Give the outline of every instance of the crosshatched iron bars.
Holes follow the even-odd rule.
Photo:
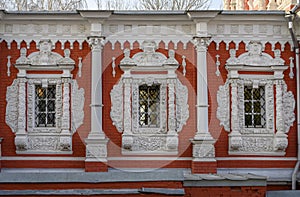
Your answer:
[[[149,86],[145,84],[139,86],[139,123],[140,127],[144,128],[151,127],[159,127],[160,99],[160,85],[158,84],[154,84],[150,86]]]
[[[266,126],[266,119],[265,100],[265,87],[263,86],[259,86],[258,88],[254,88],[251,86],[245,86],[244,89],[244,107],[245,123],[245,127],[248,128],[265,128]]]
[[[55,119],[56,114],[55,110],[56,106],[55,107],[56,95],[56,86],[54,85],[48,85],[48,87],[43,87],[40,85],[36,85],[35,88],[35,126],[38,127],[55,127],[56,125]]]

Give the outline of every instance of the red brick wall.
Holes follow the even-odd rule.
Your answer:
[[[113,125],[110,116],[111,101],[110,94],[112,88],[120,79],[122,72],[119,67],[116,67],[116,77],[112,77],[112,57],[116,57],[115,64],[118,65],[124,56],[119,43],[115,44],[115,49],[111,51],[111,44],[109,43],[104,46],[103,61],[103,102],[104,106],[103,111],[103,125],[104,131],[110,140],[108,146],[108,155],[112,157],[122,157],[121,150],[121,135]],[[182,74],[182,66],[178,67],[177,74],[181,82],[189,88],[189,102],[190,117],[183,129],[179,134],[180,141],[179,142],[179,154],[176,156],[191,157],[192,151],[189,139],[193,137],[196,130],[195,111],[196,93],[195,95],[196,83],[195,54],[193,44],[189,42],[187,49],[183,49],[183,45],[179,44],[178,48],[175,50],[176,54],[175,57],[181,65],[182,59],[182,55],[185,55],[187,64],[186,69],[187,73],[185,77]],[[174,162],[168,161],[139,162],[135,161],[109,161],[108,165],[115,167],[186,167],[190,167],[190,162],[182,161],[178,161]],[[161,42],[157,51],[167,55],[169,51],[165,49],[164,43]],[[131,56],[141,51],[137,43],[135,43],[131,52]],[[130,48],[129,43],[125,43],[124,48]],[[169,43],[169,48],[174,49],[173,44]],[[131,155],[135,157],[140,155]]]
[[[13,66],[20,55],[20,52],[15,41],[11,44],[11,49],[8,49],[8,44],[4,41],[0,43],[1,51],[0,56],[0,107],[3,110],[0,110],[0,135],[3,139],[2,144],[2,157],[11,156],[42,156],[37,154],[31,155],[17,154],[15,153],[14,134],[5,122],[6,96],[6,88],[11,85],[17,74],[18,70]],[[73,155],[45,155],[48,156],[60,156],[85,157],[85,149],[84,140],[90,130],[90,110],[89,106],[90,102],[90,75],[91,71],[90,64],[90,49],[87,42],[83,43],[82,49],[79,49],[79,43],[74,41],[71,51],[71,58],[75,60],[76,64],[75,68],[72,72],[74,79],[77,79],[80,88],[84,88],[85,92],[85,105],[84,109],[85,115],[84,123],[73,136]],[[2,163],[2,167],[11,167],[18,168],[29,167],[34,168],[49,167],[84,168],[84,162],[80,161],[57,161],[53,162],[47,161],[3,161]],[[78,57],[83,57],[83,64],[82,73],[83,77],[79,78],[77,75],[78,69]],[[30,45],[27,51],[27,55],[33,52],[37,51],[36,44],[33,40],[31,43],[27,43]],[[7,56],[11,55],[11,76],[7,77]],[[63,51],[61,48],[61,42],[56,42],[54,51],[62,55],[63,55]],[[70,48],[70,43],[66,42],[64,48]],[[26,47],[26,44],[23,40],[20,47]],[[45,74],[45,72],[40,72],[41,74]]]
[[[236,156],[228,154],[228,132],[225,131],[224,128],[219,126],[220,122],[216,117],[217,106],[217,102],[216,98],[217,92],[219,86],[224,84],[227,78],[228,73],[225,67],[226,60],[230,57],[229,53],[229,49],[235,49],[235,43],[231,42],[227,51],[226,46],[224,42],[220,42],[219,50],[216,50],[216,43],[212,42],[208,48],[208,79],[209,101],[209,129],[213,136],[217,141],[215,145],[216,149],[216,157],[253,157],[253,156],[246,156],[240,155]],[[285,168],[293,168],[295,164],[295,161],[281,161],[237,161],[236,162],[230,161],[218,161],[218,167],[221,168],[235,168],[239,167],[262,168],[275,166]],[[297,151],[297,132],[296,121],[295,121],[288,134],[289,135],[288,139],[289,143],[286,153],[285,157],[296,157]],[[296,78],[292,79],[289,78],[289,67],[284,73],[284,79],[288,87],[288,91],[292,91],[296,100]],[[289,65],[290,63],[289,57],[295,57],[294,52],[291,52],[291,47],[288,43],[281,47],[285,49],[283,50],[281,56],[285,61],[285,65]],[[216,67],[215,63],[217,54],[220,55],[220,69],[221,75],[218,77],[215,75]],[[236,53],[238,56],[246,51],[244,42],[239,43],[239,48]],[[265,47],[265,52],[269,54],[274,58],[274,54],[271,47],[271,44],[267,43]],[[280,42],[275,45],[275,49],[280,49]],[[294,73],[296,72],[294,67]],[[254,156],[257,157],[261,156]]]
[[[266,193],[266,187],[197,187],[193,187],[191,188],[185,188],[186,196],[194,197],[203,196],[217,197],[221,196],[240,197],[247,197],[251,196],[260,197],[264,197]]]
[[[220,126],[216,116],[217,103],[216,96],[219,86],[225,83],[227,76],[227,72],[225,68],[225,63],[229,56],[229,50],[226,50],[225,43],[221,43],[219,49],[216,51],[216,43],[212,42],[209,46],[207,59],[208,63],[208,69],[209,113],[209,130],[217,141],[216,144],[216,157],[235,157],[228,154],[228,133]],[[122,71],[116,66],[116,77],[112,77],[112,57],[116,58],[115,64],[118,65],[123,57],[123,53],[119,43],[115,44],[115,49],[111,51],[111,44],[107,43],[104,47],[103,52],[103,72],[102,76],[103,80],[103,128],[105,133],[110,140],[108,144],[108,157],[124,157],[121,153],[121,135],[112,124],[110,116],[110,109],[111,105],[110,96],[110,92],[114,84],[116,84],[122,75]],[[86,41],[80,50],[79,45],[76,41],[72,50],[71,48],[71,58],[76,61],[76,66],[72,74],[79,84],[85,91],[84,123],[73,136],[73,155],[58,155],[61,156],[85,157],[85,149],[84,140],[90,131],[90,90],[91,62],[90,49]],[[182,83],[188,87],[189,93],[189,103],[190,117],[180,133],[179,148],[179,157],[192,157],[192,150],[189,139],[193,137],[196,131],[196,113],[195,109],[196,101],[196,57],[194,47],[190,42],[185,50],[181,43],[176,50],[176,58],[181,65],[182,61],[182,55],[185,55],[187,64],[186,68],[187,72],[185,78],[182,74],[182,66],[179,67],[177,71],[178,76]],[[0,77],[1,82],[0,91],[0,106],[2,110],[0,112],[0,122],[1,128],[0,137],[4,138],[2,145],[2,156],[16,156],[14,142],[14,135],[5,122],[5,113],[6,103],[5,99],[7,86],[11,85],[12,81],[16,78],[17,70],[14,66],[11,66],[11,77],[7,77],[6,73],[7,55],[12,56],[11,61],[13,65],[20,54],[15,41],[9,50],[5,41],[0,44],[1,49],[0,58]],[[173,167],[187,168],[191,167],[191,161],[180,161],[154,161],[150,162],[116,161],[109,161],[108,165],[112,167]],[[37,162],[11,161],[2,161],[3,167],[22,167],[26,166],[31,167],[84,167],[84,161],[57,161],[54,166],[51,162],[41,161]],[[291,161],[283,161],[257,162],[241,161],[237,162],[227,161],[218,161],[218,167],[270,167],[274,166],[283,167],[293,167],[295,162]],[[286,157],[295,157],[297,152],[296,133],[296,121],[289,131],[289,145],[286,151]],[[290,91],[296,96],[296,80],[288,78],[289,68],[285,73],[285,80]],[[291,52],[289,44],[285,44],[282,56],[286,65],[289,65],[289,57],[295,57],[295,53]],[[216,68],[215,63],[217,54],[219,54],[221,63],[220,67],[221,77],[215,75]],[[83,57],[82,78],[77,77],[78,67],[78,57]],[[37,51],[35,42],[31,42],[28,50],[28,54],[32,52]],[[237,56],[245,52],[245,43],[239,43],[239,48]],[[63,54],[61,47],[61,42],[56,42],[54,51]],[[166,55],[169,52],[164,48],[164,43],[160,43],[158,51]],[[266,44],[265,51],[274,57],[270,44]],[[135,42],[131,55],[141,51]],[[235,43],[231,42],[228,48],[235,48]],[[275,47],[277,49],[281,48],[278,42]],[[70,44],[66,43],[64,48],[69,48]],[[25,47],[27,43],[23,42],[20,46]],[[129,42],[124,46],[129,48]],[[173,44],[169,44],[169,47],[173,48]],[[21,155],[24,156],[37,156],[35,155]],[[46,155],[49,156],[58,156],[56,155]]]

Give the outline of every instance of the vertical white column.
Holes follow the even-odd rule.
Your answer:
[[[63,88],[63,103],[62,122],[62,130],[60,138],[60,150],[65,151],[71,151],[72,149],[72,135],[70,129],[70,86],[70,78],[62,78]]]
[[[102,45],[104,38],[102,37],[90,37],[89,41],[92,51],[91,50],[92,55],[92,59],[91,80],[91,106],[90,104],[91,110],[91,131],[89,135],[89,137],[100,139],[104,139],[105,137],[102,126],[102,109],[103,105],[102,100],[102,49],[103,45]]]
[[[207,47],[209,38],[205,37],[195,37],[194,40],[195,46],[197,53],[197,106],[196,104],[197,110],[197,131],[195,136],[192,141],[193,145],[193,162],[215,162],[215,149],[214,145],[215,141],[211,135],[209,131],[208,122],[208,95],[207,72]]]
[[[28,142],[26,130],[26,82],[27,82],[26,78],[19,78],[18,100],[18,105],[19,103],[18,110],[18,125],[15,140],[16,150],[18,151],[23,150],[27,150]]]
[[[173,79],[169,79],[168,82],[168,101],[168,133],[172,134],[175,133],[176,128],[176,124],[175,119],[176,121],[175,112],[175,82],[177,82]]]
[[[195,45],[197,52],[197,132],[195,138],[196,139],[212,139],[212,138],[208,130],[208,97],[207,71],[207,50],[208,38],[196,38],[195,43],[197,44]]]
[[[126,74],[124,74],[123,82],[124,84],[124,132],[122,136],[122,147],[129,150],[132,148],[133,142],[134,141],[132,133],[132,122],[131,103],[131,89],[132,79]]]
[[[107,162],[107,144],[108,140],[105,136],[102,125],[102,109],[103,105],[102,100],[102,52],[104,37],[100,36],[91,36],[89,39],[89,43],[92,49],[91,54],[92,59],[91,70],[91,106],[90,104],[91,110],[91,130],[89,134],[87,139],[85,140],[86,144],[86,162]],[[101,29],[101,24],[93,25],[92,23],[92,30]]]
[[[231,84],[231,117],[231,122],[232,134],[239,134],[240,127],[239,126],[239,116],[238,102],[238,89],[237,80],[233,80]]]
[[[167,144],[167,148],[170,150],[178,150],[178,145],[179,141],[178,139],[178,135],[176,131],[176,115],[175,96],[175,89],[176,79],[175,79],[172,78],[168,79],[168,129]]]
[[[69,88],[70,84],[69,83],[70,79],[66,78],[64,78],[62,79],[63,85],[63,108],[62,125],[62,133],[66,133],[64,134],[70,133],[70,94],[69,96],[70,92]]]

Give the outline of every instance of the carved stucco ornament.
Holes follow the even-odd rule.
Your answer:
[[[131,58],[129,49],[124,49],[124,57],[121,61],[120,68],[125,71],[118,83],[113,88],[110,94],[112,103],[110,115],[114,125],[122,135],[122,146],[124,154],[136,153],[151,154],[176,154],[178,150],[178,134],[189,117],[188,94],[188,88],[182,84],[175,73],[175,71],[179,66],[178,62],[175,58],[175,52],[172,50],[169,51],[168,57],[159,52],[155,52],[156,47],[155,42],[149,41],[145,41],[142,46],[143,52],[137,53]],[[160,112],[159,124],[157,128],[143,128],[138,125],[139,103],[139,86],[144,84],[150,85],[155,84],[160,84],[160,101],[159,114]],[[130,70],[136,70],[140,71],[144,70],[148,71],[165,70],[169,74],[155,74],[143,76],[139,75],[131,74]]]
[[[248,46],[248,51],[236,58],[236,51],[233,49],[230,50],[230,57],[225,64],[228,71],[228,77],[224,85],[219,87],[217,95],[218,108],[217,109],[217,117],[220,121],[220,125],[224,127],[225,130],[229,132],[229,154],[272,155],[284,155],[288,144],[288,133],[295,120],[295,101],[293,93],[287,90],[287,86],[283,78],[283,73],[288,67],[284,65],[284,61],[280,56],[280,50],[274,50],[274,58],[266,53],[262,52],[262,43],[255,41],[251,41]],[[251,86],[255,87],[262,86],[265,88],[265,106],[266,124],[264,128],[246,128],[244,118],[244,86]],[[256,72],[265,71],[274,73],[272,77],[266,77],[259,75],[239,75],[239,71],[246,71]]]
[[[19,69],[18,78],[14,80],[13,84],[7,88],[6,97],[7,102],[6,111],[6,116],[5,120],[7,124],[16,135],[15,140],[16,149],[17,153],[22,153],[26,152],[35,153],[42,153],[71,152],[72,148],[72,136],[83,122],[84,114],[83,108],[84,104],[84,90],[78,87],[76,80],[71,80],[71,76],[70,72],[74,67],[75,62],[70,57],[70,49],[64,50],[64,57],[57,53],[51,51],[51,41],[45,40],[39,43],[39,47],[40,51],[34,52],[27,56],[27,52],[25,48],[20,49],[20,56],[17,60],[15,66]],[[37,127],[34,120],[35,112],[35,85],[40,84],[45,87],[49,85],[55,85],[56,89],[55,110],[56,114],[55,127]],[[42,78],[26,77],[27,70],[46,70],[51,69],[64,71],[60,78]],[[72,117],[70,117],[70,105],[72,112]]]
[[[71,102],[72,110],[72,120],[71,118],[72,126],[72,133],[75,133],[78,128],[83,124],[84,116],[84,103],[85,101],[84,90],[83,88],[79,88],[78,84],[76,80],[72,80],[72,92],[71,94],[72,98]]]
[[[6,123],[11,129],[13,133],[15,133],[17,132],[18,114],[18,88],[19,80],[17,79],[15,79],[12,84],[11,86],[7,87],[6,98],[7,105],[6,108],[6,114],[5,119]]]

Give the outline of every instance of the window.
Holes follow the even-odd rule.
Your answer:
[[[111,99],[111,107],[110,116],[115,127],[122,135],[122,154],[178,154],[178,149],[179,141],[178,134],[186,123],[189,116],[188,95],[188,89],[177,77],[176,71],[179,66],[179,64],[175,58],[175,52],[170,49],[168,58],[163,54],[156,51],[156,43],[152,41],[145,41],[141,48],[146,51],[136,53],[131,59],[130,54],[130,49],[124,49],[124,57],[121,61],[119,66],[124,72],[118,83],[116,83],[110,93]]]
[[[228,136],[229,154],[238,155],[273,155],[283,156],[288,145],[288,133],[295,119],[294,108],[295,110],[295,100],[292,92],[288,90],[288,86],[284,79],[284,72],[288,67],[284,65],[284,60],[280,58],[281,53],[280,50],[274,50],[275,58],[261,50],[264,48],[262,42],[252,41],[248,45],[249,51],[241,54],[237,57],[235,49],[230,49],[230,57],[226,62],[226,68],[228,71],[228,77],[224,85],[219,87],[217,98],[218,105],[217,116],[226,131],[230,133]],[[268,72],[268,76],[263,74],[264,71]]]
[[[140,127],[158,127],[159,125],[159,117],[160,97],[160,86],[158,85],[146,86],[148,85],[143,85],[139,86],[139,123]]]
[[[49,85],[49,86],[45,88],[40,85],[36,85],[35,88],[35,126],[38,127],[55,127],[56,123],[55,118],[56,113],[55,109],[56,103],[55,104],[56,98],[56,86],[54,85]]]
[[[266,126],[266,119],[265,100],[265,90],[264,86],[259,86],[258,88],[254,88],[251,86],[245,86],[244,89],[244,112],[245,120],[244,124],[246,128],[265,128]]]
[[[27,49],[23,47],[20,51],[20,56],[16,61],[15,67],[22,73],[22,77],[17,76],[12,85],[6,91],[7,101],[6,113],[11,115],[6,117],[6,122],[15,134],[15,145],[17,154],[29,153],[32,154],[54,154],[59,153],[72,154],[72,136],[83,122],[84,114],[83,110],[84,106],[84,90],[79,88],[76,80],[73,80],[71,72],[75,66],[75,61],[70,58],[70,49],[64,49],[64,56],[52,51],[52,42],[49,40],[41,40],[39,43],[39,51],[34,52],[27,56]],[[33,70],[39,73],[27,73]],[[58,72],[55,74],[50,72],[52,71]]]

